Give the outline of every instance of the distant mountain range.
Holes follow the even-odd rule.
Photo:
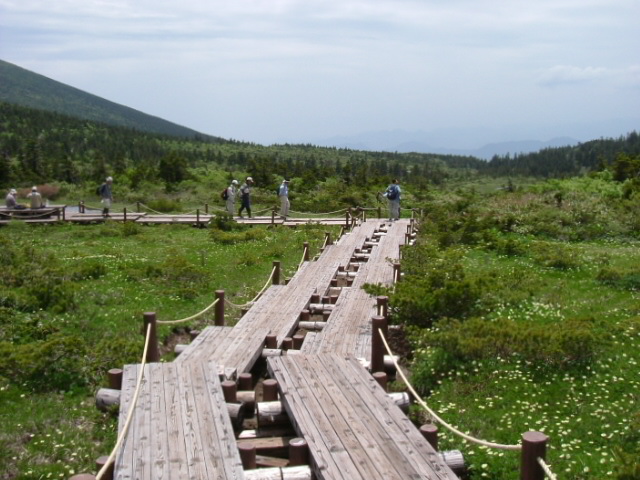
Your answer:
[[[495,155],[501,156],[535,152],[545,148],[554,147],[573,146],[580,142],[572,137],[558,137],[547,141],[531,140],[500,142],[489,143],[478,148],[451,148],[438,146],[444,144],[455,145],[463,144],[464,138],[467,144],[471,143],[469,139],[478,137],[478,131],[466,131],[462,129],[450,129],[433,132],[412,132],[401,130],[367,132],[351,136],[341,136],[319,139],[312,143],[316,145],[372,151],[386,151],[402,153],[413,152],[471,156],[483,159],[490,159]]]
[[[136,129],[142,131],[184,137],[216,138],[119,104],[104,99],[1,60],[0,61],[0,101],[43,110],[51,111],[88,120]]]

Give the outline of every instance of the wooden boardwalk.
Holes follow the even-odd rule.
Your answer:
[[[154,363],[146,365],[143,385],[125,441],[116,458],[114,469],[114,480],[210,479],[244,479],[241,460],[235,444],[235,438],[218,378],[216,365],[210,364],[189,365],[173,362],[169,363]],[[127,365],[124,370],[122,390],[119,429],[123,427],[137,380],[139,365]]]
[[[456,475],[443,462],[435,451],[367,371],[353,357],[333,355],[298,355],[291,357],[270,358],[268,362],[269,370],[278,383],[284,406],[294,425],[297,434],[305,439],[309,446],[312,470],[318,480],[329,479],[361,480],[379,479],[392,480],[423,479],[457,479]]]
[[[114,478],[119,480],[148,479],[241,479],[250,474],[242,469],[238,447],[222,392],[220,378],[235,379],[241,373],[250,371],[262,354],[266,335],[275,335],[278,346],[296,331],[302,315],[318,298],[339,292],[337,302],[326,307],[331,313],[322,332],[308,332],[301,352],[268,359],[268,370],[279,383],[281,400],[297,434],[308,442],[311,468],[316,479],[411,479],[450,480],[457,479],[409,420],[361,365],[358,357],[368,358],[371,339],[370,317],[376,313],[376,299],[362,290],[364,283],[390,284],[394,280],[392,262],[397,260],[408,222],[389,223],[381,232],[382,220],[368,220],[327,247],[316,261],[305,262],[287,284],[270,286],[234,327],[207,327],[172,363],[156,363],[145,366],[143,389],[135,408],[132,426],[116,459]],[[129,364],[125,369],[121,397],[120,430],[123,425],[133,394],[139,366]],[[334,287],[339,273],[350,276],[352,286]],[[271,459],[287,466],[287,460]],[[277,475],[251,478],[282,478]]]

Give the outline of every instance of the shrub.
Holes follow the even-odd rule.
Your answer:
[[[599,270],[596,279],[603,284],[618,288],[629,290],[636,290],[640,289],[640,271],[629,270],[613,267],[605,266]]]
[[[446,357],[465,362],[497,357],[522,359],[533,364],[563,367],[585,364],[591,360],[604,340],[596,328],[596,322],[592,319],[576,319],[566,320],[555,328],[549,328],[549,325],[518,322],[508,319],[487,320],[480,318],[473,318],[462,322],[458,320],[446,319],[437,323],[437,329],[426,335],[425,339],[429,345],[439,348]]]
[[[86,385],[88,378],[85,357],[87,348],[82,338],[77,336],[66,336],[57,332],[44,340],[21,345],[15,345],[9,342],[0,342],[0,375],[16,383],[25,384],[37,391],[68,390],[74,387]]]
[[[161,197],[150,200],[147,205],[150,209],[158,211],[163,213],[178,212],[182,210],[182,205],[180,200],[172,199],[164,197]]]
[[[212,219],[211,226],[215,229],[223,231],[231,231],[239,228],[241,225],[234,221],[232,216],[225,212],[216,214]]]
[[[138,235],[141,231],[138,223],[127,221],[129,222],[124,222],[122,225],[122,235],[125,237],[136,235]]]
[[[71,276],[72,280],[76,281],[80,281],[90,279],[96,279],[106,275],[107,269],[104,263],[93,259],[80,264],[82,265],[74,271]]]
[[[248,241],[261,240],[267,237],[266,230],[257,228],[236,232],[225,231],[216,229],[210,229],[210,238],[215,242],[228,245],[242,243]]]

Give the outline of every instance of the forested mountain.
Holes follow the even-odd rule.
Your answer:
[[[0,100],[10,103],[61,113],[80,118],[119,126],[123,126],[149,132],[186,137],[204,136],[196,131],[115,103],[77,89],[22,68],[7,62],[0,60]]]
[[[188,178],[188,169],[212,164],[222,169],[250,172],[259,185],[270,185],[273,175],[304,178],[306,186],[311,186],[331,176],[337,176],[349,184],[365,186],[371,183],[386,182],[393,176],[415,183],[440,183],[454,170],[460,168],[477,169],[486,162],[470,157],[368,152],[301,145],[277,145],[268,147],[207,137],[187,138],[155,134],[83,120],[65,115],[0,102],[0,186],[7,186],[12,183],[38,183],[58,181],[76,183],[100,181],[107,174],[116,174],[133,187],[142,180],[176,183]]]
[[[517,155],[513,157],[508,155],[502,156],[495,156],[479,170],[487,174],[500,176],[511,175],[521,175],[539,177],[566,177],[601,168],[613,162],[618,154],[636,155],[640,154],[640,135],[635,131],[615,139],[599,139],[572,146],[542,149],[538,152]]]

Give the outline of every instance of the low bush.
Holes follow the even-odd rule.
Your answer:
[[[267,237],[267,232],[263,229],[253,228],[255,229],[251,229],[240,231],[227,231],[216,229],[211,229],[210,234],[210,238],[215,242],[222,244],[228,245],[241,243],[249,241],[261,240]]]
[[[439,348],[444,353],[444,358],[449,357],[456,362],[467,362],[498,357],[519,359],[539,366],[544,365],[560,368],[585,364],[592,360],[598,349],[605,341],[596,324],[595,319],[570,319],[563,322],[555,328],[551,328],[547,325],[518,322],[504,318],[489,320],[478,318],[474,318],[463,321],[451,319],[444,319],[438,322],[435,329],[425,334],[423,338],[428,345]]]
[[[178,212],[182,211],[182,202],[178,199],[172,199],[165,197],[157,197],[147,202],[146,205],[152,210],[164,213]]]
[[[605,266],[600,269],[596,277],[597,280],[603,284],[618,288],[629,290],[636,290],[640,289],[640,271],[608,266]]]

